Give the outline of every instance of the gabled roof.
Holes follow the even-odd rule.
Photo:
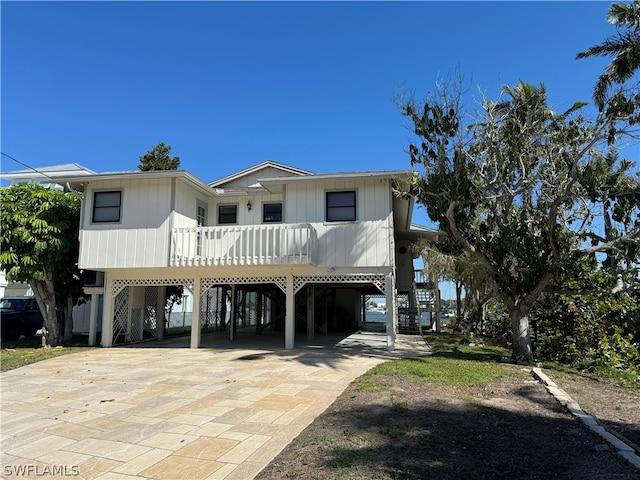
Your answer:
[[[237,186],[238,180],[245,178],[254,178],[259,176],[262,171],[268,179],[273,176],[273,170],[277,171],[278,173],[277,177],[306,176],[315,174],[311,172],[271,161],[266,161],[209,183],[207,184],[213,188],[220,188],[231,183]],[[253,185],[244,185],[248,187]]]

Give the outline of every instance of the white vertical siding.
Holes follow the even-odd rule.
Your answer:
[[[335,267],[340,266],[370,267],[375,266],[392,266],[390,252],[393,239],[391,195],[388,180],[371,179],[356,181],[352,180],[294,184],[288,185],[286,191],[285,217],[287,223],[309,223],[316,229],[318,238],[318,251],[316,257],[319,266]],[[356,198],[357,218],[356,222],[325,222],[325,192],[334,190],[356,190]]]
[[[162,178],[158,179],[96,181],[88,185],[84,202],[81,235],[80,267],[91,269],[166,267],[170,263],[171,230],[175,228],[192,228],[196,226],[196,209],[199,202],[207,206],[207,226],[217,227],[217,207],[221,204],[238,204],[238,226],[262,224],[262,204],[272,202],[283,202],[283,224],[310,224],[316,233],[314,263],[321,267],[394,267],[393,246],[392,203],[389,179],[362,179],[330,180],[323,182],[293,182],[286,186],[284,195],[259,193],[255,195],[209,196],[179,179]],[[353,222],[325,222],[325,191],[356,190],[357,220]],[[121,223],[91,223],[93,191],[122,189]],[[253,206],[248,211],[247,202]]]
[[[80,240],[81,248],[79,263],[81,268],[96,269],[127,267],[154,267],[167,265],[170,239],[169,222],[171,206],[171,179],[146,179],[133,182],[129,180],[95,182],[89,185],[85,193],[85,208]],[[122,190],[121,223],[92,223],[93,197],[94,191]]]
[[[175,194],[175,209],[172,228],[177,228],[192,227],[196,226],[196,209],[198,197],[192,187],[188,186],[183,182],[177,182]],[[210,208],[208,208],[208,215],[211,215]],[[205,204],[207,199],[202,199]]]

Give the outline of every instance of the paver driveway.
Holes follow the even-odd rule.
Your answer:
[[[3,478],[38,478],[67,477],[89,479],[251,479],[263,468],[346,388],[349,383],[376,364],[390,358],[428,354],[428,348],[419,337],[398,336],[396,352],[386,353],[383,334],[358,333],[344,339],[323,337],[319,341],[287,351],[280,347],[281,339],[253,337],[231,343],[214,336],[203,337],[203,348],[195,350],[184,348],[189,339],[171,340],[134,347],[102,349],[60,357],[1,373],[0,434]]]

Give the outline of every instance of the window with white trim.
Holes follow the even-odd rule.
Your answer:
[[[122,191],[94,191],[92,222],[97,223],[113,223],[120,222],[121,218],[121,209]]]

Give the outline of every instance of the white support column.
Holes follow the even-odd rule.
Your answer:
[[[201,343],[201,322],[200,318],[201,314],[201,278],[198,277],[194,278],[193,299],[193,307],[191,327],[191,335],[190,348],[199,348]]]
[[[165,298],[166,290],[166,286],[158,286],[158,295],[156,309],[156,337],[158,341],[162,341],[164,337],[165,317],[165,305],[166,303]]]
[[[101,339],[101,347],[111,347],[113,343],[113,335],[115,303],[115,295],[113,295],[113,282],[108,273],[105,271],[104,278],[104,284],[105,286],[103,302],[102,332]]]
[[[97,325],[98,313],[99,298],[99,294],[93,293],[90,300],[91,304],[90,313],[89,330],[89,334],[88,345],[93,346],[95,345]]]
[[[307,339],[311,341],[314,337],[315,329],[315,321],[314,317],[315,311],[315,286],[312,284],[308,284],[307,287]]]
[[[289,274],[286,279],[286,289],[285,334],[285,349],[294,349],[295,325],[295,299],[293,275]]]
[[[395,351],[396,330],[397,306],[395,300],[395,286],[393,280],[392,274],[390,274],[385,277],[386,319],[386,333],[387,351]]]

